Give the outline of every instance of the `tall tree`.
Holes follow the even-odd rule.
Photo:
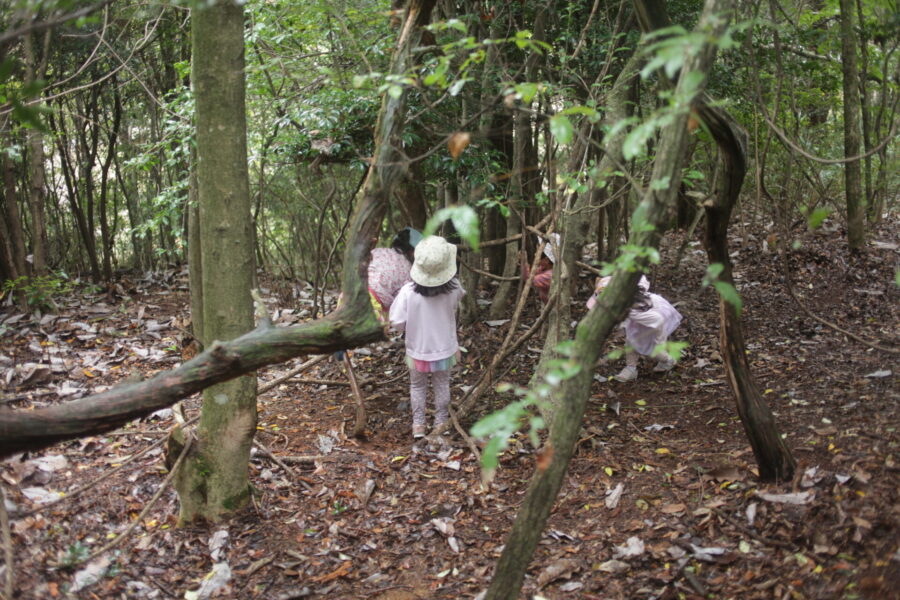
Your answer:
[[[861,165],[858,157],[861,144],[860,121],[860,92],[857,53],[857,40],[854,15],[855,9],[853,0],[840,0],[840,14],[842,49],[841,56],[843,80],[843,109],[844,154],[847,161],[844,165],[845,196],[848,232],[848,244],[851,250],[861,250],[865,244],[865,204],[862,192]]]
[[[243,14],[242,4],[231,0],[192,9],[193,61],[193,80],[196,102],[197,188],[199,208],[204,340],[226,340],[235,338],[253,329],[253,308],[250,290],[253,282],[254,262],[246,137]],[[177,488],[181,504],[180,522],[204,519],[215,522],[245,505],[249,500],[250,490],[248,476],[249,456],[257,421],[256,404],[256,376],[237,378],[205,390],[197,438],[177,477]]]
[[[604,341],[626,310],[640,273],[618,270],[599,303],[578,325],[571,355],[574,373],[551,392],[552,400],[558,404],[545,453],[549,457],[536,471],[503,550],[485,600],[513,599],[518,598],[524,575],[561,485],[577,440],[592,379],[593,367]],[[731,12],[731,0],[707,0],[697,31],[705,33],[703,46],[684,65],[673,98],[679,98],[682,103],[662,132],[651,179],[655,182],[667,181],[668,185],[650,185],[636,211],[644,227],[633,229],[629,243],[644,247],[656,247],[669,208],[674,204],[687,145],[687,108],[693,97],[701,91],[702,86],[715,54],[715,46],[711,42],[723,33],[727,20],[720,16]]]

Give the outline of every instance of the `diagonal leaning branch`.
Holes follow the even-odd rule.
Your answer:
[[[405,124],[405,90],[396,96],[385,95],[375,131],[375,153],[363,189],[362,198],[355,211],[345,254],[342,288],[344,302],[336,311],[321,319],[301,325],[283,328],[273,326],[264,318],[253,331],[227,342],[214,342],[201,354],[177,368],[136,384],[119,386],[97,395],[37,410],[0,410],[0,458],[25,450],[39,449],[61,441],[109,431],[216,384],[302,355],[321,354],[364,345],[383,338],[383,332],[372,311],[365,283],[371,245],[378,238],[392,188],[405,172],[407,160],[402,151],[402,131]],[[412,49],[419,45],[423,25],[428,23],[435,0],[412,0],[409,4],[391,65],[391,74],[405,75],[412,66]]]

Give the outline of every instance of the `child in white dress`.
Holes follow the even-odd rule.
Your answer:
[[[667,372],[675,366],[675,361],[663,350],[655,351],[658,346],[666,342],[673,331],[678,327],[682,320],[682,316],[669,301],[657,294],[649,293],[649,282],[643,274],[639,281],[633,304],[626,319],[621,326],[625,331],[627,345],[631,348],[626,354],[626,367],[614,377],[617,381],[626,382],[635,380],[638,375],[639,355],[657,358],[653,372]],[[612,277],[604,277],[597,280],[594,293],[587,303],[588,310],[593,308],[600,294]]]
[[[412,281],[402,286],[390,308],[390,325],[400,331],[405,331],[406,361],[410,371],[410,394],[413,423],[412,431],[414,439],[424,437],[426,429],[426,403],[429,375],[434,395],[435,409],[434,426],[438,427],[447,421],[450,398],[450,369],[456,364],[459,350],[456,325],[456,308],[465,293],[456,276],[456,246],[436,235],[422,240],[415,248],[415,257],[410,274]]]

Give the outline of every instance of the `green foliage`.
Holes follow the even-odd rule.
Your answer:
[[[719,275],[723,272],[724,266],[720,263],[714,263],[708,266],[706,274],[702,282],[703,288],[711,284],[722,299],[733,306],[738,316],[740,316],[742,309],[742,299],[732,284],[718,279]]]
[[[40,98],[42,91],[46,85],[44,81],[36,80],[26,84],[12,76],[14,72],[19,67],[18,62],[11,58],[7,57],[0,64],[0,105],[9,105],[12,119],[23,127],[46,131],[46,127],[40,117],[47,112],[46,107],[34,104],[35,99]]]
[[[482,466],[484,479],[490,480],[499,463],[499,458],[509,445],[511,436],[523,427],[527,429],[531,443],[536,448],[540,442],[538,434],[545,426],[544,419],[535,413],[536,409],[546,404],[553,390],[559,387],[562,383],[578,374],[581,370],[580,365],[570,358],[549,360],[548,369],[543,380],[530,388],[523,388],[507,384],[497,386],[498,393],[512,392],[520,398],[511,402],[501,409],[483,417],[471,427],[470,433],[475,437],[488,440],[482,452]],[[557,346],[555,351],[564,356],[571,357],[575,345],[570,341]]]
[[[57,309],[55,298],[70,293],[75,287],[74,283],[70,281],[65,273],[60,272],[55,274],[33,277],[23,276],[3,282],[2,288],[4,293],[10,293],[24,298],[27,306],[33,309],[44,311]]]
[[[811,211],[807,208],[803,207],[800,212],[805,215],[807,219],[807,223],[810,230],[818,229],[824,221],[832,212],[832,210],[827,208],[821,207],[815,209]]]
[[[80,542],[76,542],[68,546],[66,550],[59,559],[60,566],[67,568],[71,568],[76,566],[86,560],[90,555],[90,549],[85,545]]]
[[[650,355],[655,356],[660,353],[664,353],[677,362],[681,360],[684,351],[689,347],[689,343],[681,341],[666,341],[656,346]]]
[[[453,206],[444,208],[438,211],[429,219],[423,232],[423,236],[433,235],[444,221],[450,220],[457,232],[474,250],[478,249],[480,233],[478,216],[474,209],[469,206],[464,205],[460,206]]]

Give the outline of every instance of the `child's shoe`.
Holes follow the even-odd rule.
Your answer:
[[[614,380],[621,382],[629,382],[633,381],[637,379],[638,373],[637,368],[633,366],[626,366],[621,372],[614,376]]]
[[[657,363],[653,369],[653,372],[659,373],[666,372],[672,369],[675,365],[676,361],[670,357],[666,355],[665,357],[660,359]]]
[[[412,429],[413,439],[419,439],[424,438],[426,434],[426,425],[418,425],[414,424]]]

